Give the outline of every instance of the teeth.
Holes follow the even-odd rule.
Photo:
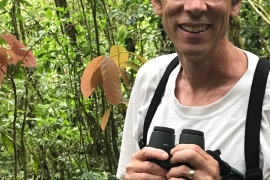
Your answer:
[[[181,24],[180,28],[186,31],[196,33],[206,31],[204,30],[208,29],[209,26],[206,25],[193,27],[192,26],[182,25]]]
[[[191,32],[193,32],[193,28],[191,27],[187,27],[187,30]]]

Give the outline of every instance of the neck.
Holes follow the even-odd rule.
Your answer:
[[[179,76],[189,82],[190,86],[195,89],[206,88],[210,88],[213,86],[218,86],[230,81],[235,78],[239,80],[242,76],[246,70],[247,66],[247,62],[244,53],[240,50],[234,47],[230,42],[226,42],[219,48],[215,49],[213,53],[204,57],[180,57],[182,69],[181,73],[179,73]]]
[[[215,49],[212,54],[206,56],[202,58],[202,56],[198,57],[184,57],[179,54],[179,58],[181,62],[182,67],[178,75],[176,83],[176,95],[180,102],[184,104],[183,99],[187,105],[191,105],[198,100],[199,102],[197,105],[204,105],[214,102],[226,94],[237,82],[244,74],[247,68],[247,59],[244,53],[240,50],[236,48],[228,41],[218,48]],[[201,104],[200,101],[203,99],[207,100]],[[187,101],[186,97],[190,98]],[[188,103],[192,101],[192,104]]]

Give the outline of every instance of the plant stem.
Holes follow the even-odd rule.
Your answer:
[[[23,159],[23,166],[24,176],[24,180],[27,180],[27,153],[25,145],[24,131],[25,129],[27,117],[28,111],[28,92],[29,84],[27,70],[23,71],[25,72],[25,95],[24,110],[23,121],[21,129],[21,143]]]
[[[18,104],[17,99],[18,101],[16,85],[14,79],[15,78],[10,78],[12,86],[12,87],[14,94],[14,111],[13,128],[13,140],[14,156],[14,179],[17,180],[18,166],[17,168],[18,163],[17,152],[17,143],[16,145],[17,138],[16,140],[17,130],[16,126],[17,120],[17,108]]]

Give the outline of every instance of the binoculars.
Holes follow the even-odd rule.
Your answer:
[[[152,159],[150,161],[155,163],[164,168],[168,170],[174,167],[182,165],[186,165],[190,167],[192,167],[190,165],[186,163],[182,163],[172,164],[170,162],[171,157],[170,153],[171,149],[175,146],[175,130],[171,128],[156,126],[155,126],[150,138],[149,144],[146,146],[161,149],[165,151],[169,154],[169,158],[167,160],[163,161]],[[195,144],[199,146],[204,150],[205,149],[204,134],[203,132],[195,130],[187,129],[183,129],[180,135],[179,142],[179,144]]]
[[[155,159],[150,159],[149,161],[153,162],[165,169],[169,170],[174,167],[185,165],[191,168],[193,167],[187,163],[181,163],[171,164],[170,161],[171,157],[170,152],[173,147],[174,149],[175,143],[175,130],[171,128],[156,126],[155,126],[150,138],[149,144],[146,146],[161,149],[165,151],[169,154],[169,158],[167,160],[163,161]],[[205,150],[205,148],[204,133],[200,131],[188,129],[183,129],[180,135],[179,142],[179,144],[195,144],[199,146],[204,150]],[[228,174],[227,172],[225,176],[222,176],[222,180],[245,180],[245,177],[238,171],[232,167],[228,166],[230,165],[223,161],[222,161],[226,166],[227,169],[228,167]],[[219,156],[221,151],[217,150],[213,153],[217,153],[218,157]]]

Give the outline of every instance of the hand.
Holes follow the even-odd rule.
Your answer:
[[[132,155],[130,162],[126,167],[126,174],[125,179],[128,180],[137,180],[135,179],[144,180],[167,180],[166,175],[168,172],[167,170],[162,168],[158,165],[152,162],[148,161],[150,159],[167,160],[169,157],[168,153],[160,149],[157,149],[149,147],[146,147]]]
[[[184,165],[177,167],[171,168],[167,175],[167,178],[171,180],[185,180],[188,175],[190,171],[190,169],[194,169],[195,171],[192,179],[195,180],[219,180],[221,179],[220,175],[219,166],[218,162],[211,156],[198,146],[193,144],[180,144],[176,146],[170,152],[172,156],[171,161],[174,164],[180,162],[191,164],[192,168],[189,167]],[[183,177],[184,178],[179,178],[179,177]]]

